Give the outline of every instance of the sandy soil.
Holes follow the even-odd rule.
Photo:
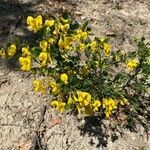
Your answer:
[[[150,150],[150,141],[144,131],[143,127],[138,126],[138,132],[131,132],[124,128],[122,137],[119,132],[111,132],[94,118],[90,119],[85,119],[81,116],[77,117],[69,114],[61,114],[49,107],[49,96],[41,96],[33,91],[32,83],[34,76],[28,73],[24,73],[18,70],[14,63],[11,61],[7,61],[2,63],[0,59],[0,135],[0,150],[29,150],[33,143],[36,127],[41,117],[41,111],[44,106],[47,105],[46,113],[44,116],[44,121],[39,129],[41,132],[41,142],[44,147],[49,150],[103,150]],[[67,1],[53,0],[36,1],[34,0],[19,0],[19,4],[12,0],[0,0],[0,46],[4,46],[9,40],[13,40],[14,36],[17,36],[25,40],[27,39],[31,40],[30,35],[23,24],[27,15],[32,14],[55,15],[61,14],[62,10],[66,10],[70,11],[72,16],[79,21],[86,19],[90,20],[95,35],[107,35],[112,36],[111,41],[114,49],[121,49],[130,50],[135,49],[134,39],[142,36],[146,37],[147,41],[150,41],[150,0],[74,0]]]

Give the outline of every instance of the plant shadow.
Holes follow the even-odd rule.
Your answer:
[[[108,144],[109,140],[112,140],[110,141],[115,142],[119,137],[116,133],[117,129],[116,131],[115,129],[111,131],[111,135],[110,132],[110,130],[105,124],[102,120],[102,118],[99,118],[95,116],[91,116],[93,117],[85,117],[85,124],[77,128],[81,131],[81,135],[84,136],[86,135],[84,134],[89,134],[87,135],[93,137],[97,138],[98,142],[97,144],[96,142],[95,144],[93,140],[90,141],[91,146],[96,144],[97,149],[98,148],[100,147],[102,148],[106,148]],[[123,135],[121,134],[123,133],[119,132],[120,135]]]
[[[127,130],[134,133],[137,133],[142,132],[138,129],[145,131],[141,134],[139,135],[143,137],[145,134],[147,137],[147,141],[149,138],[149,119],[150,117],[149,112],[147,107],[149,106],[148,97],[147,98],[146,96],[141,98],[142,101],[141,102],[139,101],[140,109],[136,113],[131,111],[128,108],[124,113],[124,118],[126,115],[126,119],[124,120],[119,120],[119,116],[116,116],[113,121],[113,119],[108,121],[103,117],[105,116],[94,116],[86,117],[84,118],[85,122],[83,125],[78,127],[78,128],[80,131],[82,136],[88,135],[89,136],[97,138],[98,142],[99,143],[94,143],[94,141],[92,139],[90,142],[91,145],[96,145],[97,148],[102,147],[100,148],[105,148],[107,147],[109,142],[113,142],[113,143],[119,139],[119,138],[124,136],[126,134],[125,131]],[[134,95],[135,98],[140,98],[140,96],[138,95]],[[145,106],[144,104],[145,101]]]

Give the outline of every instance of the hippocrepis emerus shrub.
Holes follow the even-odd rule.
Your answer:
[[[150,49],[149,44],[144,42],[144,39],[137,41],[138,47],[136,51],[126,52],[122,50],[120,51],[111,50],[111,46],[107,37],[98,37],[92,38],[92,31],[86,20],[82,25],[72,20],[65,14],[58,18],[51,18],[45,21],[41,15],[36,17],[28,16],[27,19],[27,29],[37,35],[37,40],[32,45],[15,43],[9,43],[6,48],[1,48],[0,55],[3,59],[14,57],[20,51],[18,60],[22,71],[31,71],[36,74],[40,74],[42,78],[34,80],[33,84],[34,88],[34,91],[39,92],[42,94],[48,94],[52,95],[50,103],[52,107],[54,107],[61,112],[65,110],[87,115],[93,115],[95,114],[104,115],[108,118],[114,114],[120,109],[133,108],[138,100],[134,100],[134,94],[144,95],[148,90],[149,66],[149,62]]]

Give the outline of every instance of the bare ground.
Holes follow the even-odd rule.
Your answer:
[[[41,96],[33,92],[32,83],[34,76],[29,74],[20,72],[15,65],[7,61],[3,64],[0,60],[0,136],[0,150],[27,150],[32,146],[37,124],[41,118],[41,110],[46,104],[47,108],[44,117],[44,121],[39,129],[40,130],[43,148],[45,147],[49,150],[53,149],[56,150],[99,150],[103,149],[110,150],[150,150],[150,141],[144,131],[143,126],[138,126],[138,132],[131,132],[127,129],[123,129],[123,135],[121,136],[119,131],[114,133],[107,130],[107,127],[103,127],[101,122],[98,123],[95,118],[90,119],[81,117],[77,117],[67,114],[61,114],[49,107],[49,96]],[[114,49],[119,49],[130,50],[135,49],[134,39],[142,36],[146,37],[147,41],[150,41],[150,4],[149,0],[80,0],[64,2],[59,0],[50,0],[40,1],[33,4],[33,0],[22,0],[17,4],[12,0],[1,0],[0,5],[0,45],[4,45],[8,40],[13,40],[14,34],[25,40],[29,38],[30,35],[23,24],[27,15],[32,14],[57,15],[61,14],[62,10],[66,10],[70,11],[72,16],[79,21],[86,19],[90,20],[95,35],[105,35],[112,36],[111,41]]]

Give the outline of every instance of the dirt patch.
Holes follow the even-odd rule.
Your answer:
[[[8,61],[5,63],[0,62],[0,139],[0,150],[28,150],[32,145],[35,132],[36,126],[40,118],[41,110],[42,106],[46,105],[47,107],[44,119],[45,119],[40,128],[42,131],[43,135],[40,135],[42,140],[41,142],[43,146],[49,150],[53,149],[58,150],[97,150],[103,149],[110,150],[142,150],[140,149],[148,150],[150,143],[144,131],[143,127],[139,126],[138,129],[138,133],[132,132],[128,130],[123,130],[123,134],[121,137],[120,132],[113,133],[109,131],[99,122],[94,118],[90,120],[81,116],[78,118],[72,115],[66,114],[61,114],[49,107],[49,96],[41,96],[33,92],[32,82],[35,76],[29,74],[20,72],[20,71]],[[61,14],[62,10],[66,10],[70,11],[72,16],[79,21],[82,22],[82,20],[87,19],[91,21],[90,25],[94,31],[94,35],[104,35],[111,36],[111,42],[115,50],[119,49],[128,50],[135,49],[134,39],[144,36],[146,37],[147,41],[150,41],[150,4],[149,0],[142,1],[138,0],[101,0],[103,1],[95,0],[57,1],[51,0],[39,1],[35,3],[32,1],[18,1],[20,2],[2,0],[0,3],[0,45],[4,45],[6,42],[14,40],[13,39],[15,35],[25,40],[27,39],[31,40],[29,33],[24,25],[25,19],[27,15],[33,14],[53,15],[57,16]],[[55,124],[53,120],[56,120],[61,117],[61,122]],[[50,125],[54,123],[54,126]]]

